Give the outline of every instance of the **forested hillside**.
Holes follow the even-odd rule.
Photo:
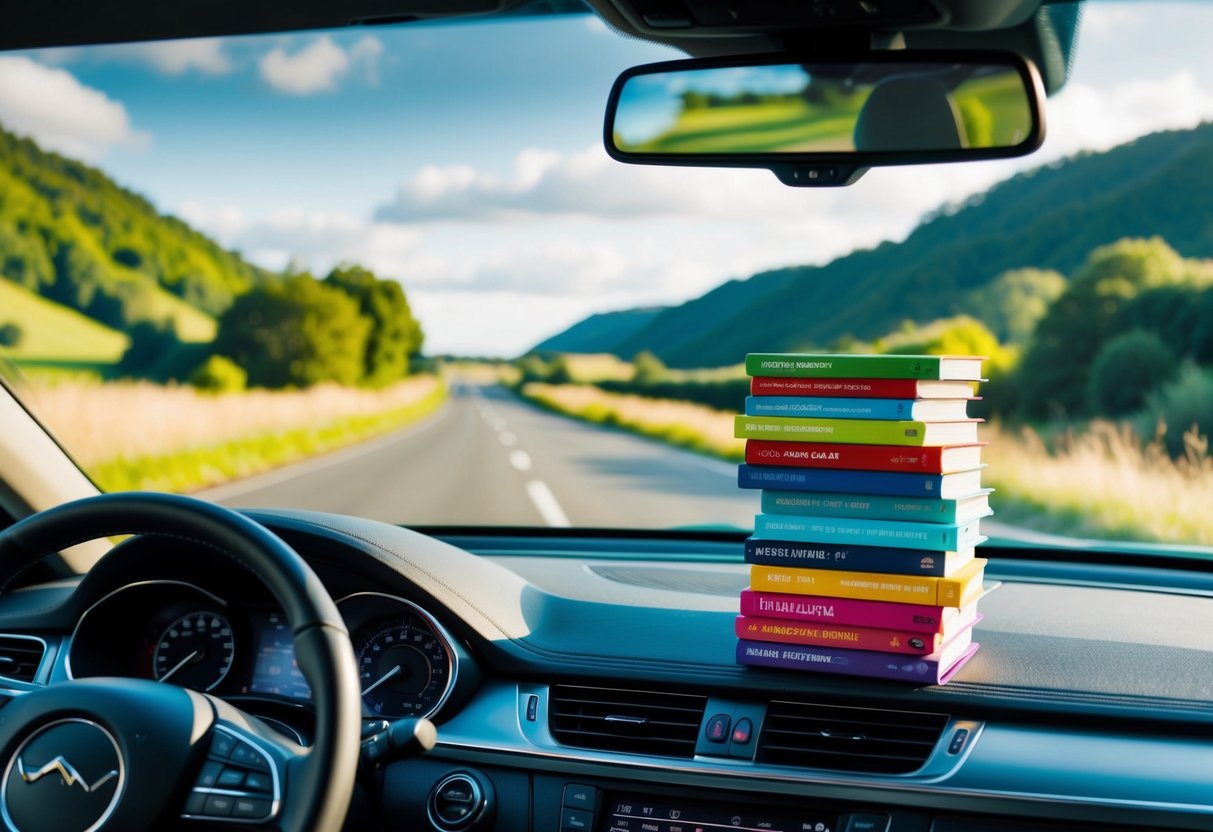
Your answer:
[[[213,318],[265,276],[261,271],[177,219],[161,214],[146,199],[121,187],[98,170],[39,148],[35,143],[0,129],[0,276],[101,322],[125,331],[138,322],[174,323],[179,334],[188,340],[207,340],[214,335]]]
[[[907,319],[924,322],[959,313],[981,314],[990,301],[989,286],[1007,271],[1028,267],[1071,273],[1093,249],[1126,237],[1161,236],[1184,257],[1213,257],[1213,123],[1193,129],[1154,134],[1104,153],[1084,155],[1015,176],[967,204],[948,208],[926,219],[904,242],[858,251],[820,267],[806,266],[759,274],[745,281],[731,281],[699,298],[663,311],[642,329],[627,336],[585,345],[586,352],[612,352],[625,357],[649,349],[673,367],[715,366],[734,363],[748,351],[824,348],[848,337],[869,340],[887,334]]]

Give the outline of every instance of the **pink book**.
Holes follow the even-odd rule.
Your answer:
[[[956,633],[971,625],[977,618],[977,599],[960,609],[909,604],[815,596],[807,596],[757,591],[748,588],[742,591],[740,598],[740,613],[746,616],[927,633]]]

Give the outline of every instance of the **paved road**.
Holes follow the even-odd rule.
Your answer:
[[[449,402],[430,420],[371,442],[212,490],[200,495],[235,507],[291,507],[331,511],[408,524],[464,524],[658,528],[687,525],[751,527],[758,504],[757,493],[737,490],[736,467],[645,439],[556,416],[524,404],[502,388],[455,385]]]

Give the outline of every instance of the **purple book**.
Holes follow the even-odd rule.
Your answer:
[[[735,660],[740,664],[848,675],[873,677],[931,684],[945,684],[978,650],[979,644],[971,641],[971,631],[966,631],[935,653],[925,656],[912,656],[904,654],[804,646],[746,640],[738,640]]]

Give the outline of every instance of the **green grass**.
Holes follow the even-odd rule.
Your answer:
[[[233,439],[225,442],[158,455],[113,458],[88,466],[88,473],[103,491],[150,490],[186,493],[264,472],[268,470],[332,451],[394,431],[424,418],[434,412],[446,398],[446,388],[440,385],[430,395],[410,405],[371,415],[348,416],[319,426],[291,429]]]
[[[21,327],[23,335],[19,346],[10,349],[0,348],[0,353],[20,364],[105,365],[118,361],[129,344],[127,336],[66,307],[43,298],[5,279],[0,279],[0,323],[14,322]]]
[[[852,137],[859,104],[842,113],[813,106],[802,100],[774,100],[759,105],[727,106],[684,110],[670,130],[653,140],[626,148],[634,152],[694,153],[735,152],[790,152],[814,149],[839,150],[853,148]]]
[[[162,320],[171,319],[175,324],[178,336],[183,341],[193,343],[208,343],[214,339],[217,331],[217,323],[215,319],[162,288],[154,286],[155,292],[151,305],[152,317]]]

